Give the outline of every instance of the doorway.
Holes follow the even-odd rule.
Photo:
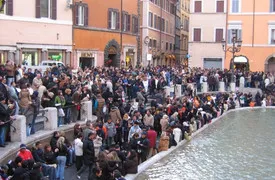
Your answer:
[[[80,60],[79,65],[82,69],[89,68],[94,66],[94,58],[92,57],[80,57]]]

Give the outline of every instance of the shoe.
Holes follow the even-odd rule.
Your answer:
[[[81,179],[81,176],[77,175],[77,179]]]
[[[0,145],[0,147],[5,148],[5,145]]]

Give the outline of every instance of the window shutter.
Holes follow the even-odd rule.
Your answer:
[[[108,23],[108,29],[111,29],[112,19],[112,10],[110,9],[108,9],[108,17],[107,22],[108,20],[107,25]]]
[[[201,12],[201,8],[202,10],[201,5],[202,5],[201,1],[195,1],[195,12]]]
[[[216,37],[215,41],[217,42],[221,42],[223,39],[223,29],[216,29]]]
[[[40,8],[41,8],[40,4],[40,0],[36,0],[36,18],[41,18]]]
[[[88,26],[89,15],[89,11],[87,3],[84,7],[84,26]]]
[[[121,13],[117,12],[116,21],[116,29],[119,30],[120,28],[120,14]]]
[[[231,44],[232,42],[232,29],[229,29],[228,32],[228,38],[227,36],[228,40],[227,38],[228,44]]]
[[[57,18],[57,0],[51,0],[51,19],[56,20]]]
[[[242,30],[240,28],[237,32],[237,37],[238,39],[242,39]]]
[[[129,15],[127,15],[127,31],[131,31],[130,30],[131,25],[130,27],[131,22],[131,18],[130,20],[131,16]]]
[[[222,0],[218,1],[217,0],[216,9],[217,7],[216,12],[224,12],[224,1],[223,0],[221,1]]]
[[[194,32],[194,41],[199,42],[201,41],[201,29],[195,28],[193,34]]]
[[[6,4],[7,6],[7,15],[12,16],[13,16],[13,0],[7,0]]]
[[[121,18],[122,27],[122,31],[124,31],[124,27],[126,27],[126,23],[127,21],[127,19],[125,23],[125,18],[126,14],[123,10],[122,15],[122,20]],[[125,32],[126,30],[126,28],[125,28]]]
[[[78,19],[79,21],[79,4],[77,3],[75,3],[74,10],[74,24],[77,25],[79,24]]]

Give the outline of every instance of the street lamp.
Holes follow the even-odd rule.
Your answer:
[[[232,47],[228,47],[227,49],[226,45],[227,43],[223,38],[222,43],[222,47],[225,53],[226,52],[231,52],[232,54],[232,59],[230,61],[230,69],[234,69],[234,64],[233,60],[234,62],[235,53],[240,52],[242,44],[242,40],[240,38],[239,39],[237,34],[238,30],[236,29],[231,31],[233,36],[231,40],[232,42]]]

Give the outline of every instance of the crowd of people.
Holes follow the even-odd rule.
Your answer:
[[[103,180],[122,179],[125,174],[137,173],[138,165],[156,154],[178,144],[183,139],[190,140],[192,133],[223,113],[236,107],[257,106],[275,106],[274,91],[266,91],[267,87],[275,83],[273,73],[253,72],[246,72],[235,70],[202,69],[198,68],[189,69],[182,66],[172,67],[164,66],[122,69],[111,67],[103,67],[79,69],[74,74],[71,68],[61,69],[54,66],[43,73],[37,69],[34,73],[29,69],[15,65],[9,60],[5,66],[0,66],[0,121],[0,147],[5,147],[6,140],[9,136],[10,123],[15,120],[15,115],[22,114],[28,117],[26,125],[28,136],[36,132],[35,125],[36,117],[39,113],[41,108],[54,107],[58,108],[58,127],[78,121],[82,102],[93,101],[93,111],[97,118],[96,123],[88,120],[84,129],[77,122],[74,127],[74,141],[70,143],[64,132],[55,132],[50,143],[43,146],[39,141],[29,151],[23,143],[15,160],[7,166],[1,166],[0,174],[3,179],[10,177],[17,180],[24,179],[36,180],[45,177],[55,180],[56,179],[63,180],[65,168],[74,164],[76,168],[76,178],[80,179],[87,168],[89,172],[89,179],[99,179]],[[236,82],[237,86],[244,81],[246,87],[253,87],[262,89],[263,93],[258,92],[254,97],[251,93],[229,92],[205,93],[198,95],[194,94],[193,89],[187,85],[194,82],[200,91],[203,82],[207,82],[211,91],[217,91],[220,81],[224,81],[227,88],[230,82]],[[171,97],[165,94],[164,87],[180,84],[184,93],[182,97]]]

